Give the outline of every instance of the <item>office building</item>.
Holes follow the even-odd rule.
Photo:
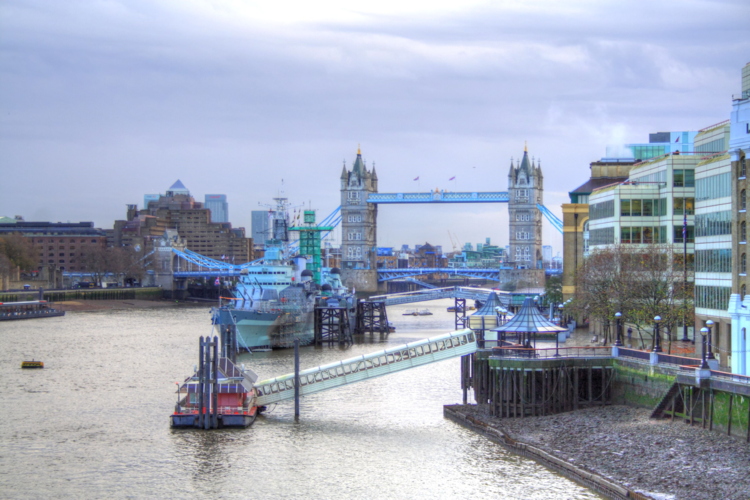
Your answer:
[[[205,194],[205,200],[204,207],[211,211],[211,221],[216,223],[221,222],[225,223],[229,222],[228,213],[228,205],[226,195],[220,194]]]

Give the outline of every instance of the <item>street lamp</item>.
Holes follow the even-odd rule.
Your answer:
[[[559,312],[559,316],[560,326],[563,326],[564,323],[563,318],[563,314],[564,304],[562,303],[561,302],[558,306]]]
[[[714,321],[710,320],[706,320],[706,327],[709,329],[708,334],[706,346],[707,351],[706,358],[707,360],[716,359],[712,351],[712,329],[714,325]]]
[[[621,330],[622,329],[621,320],[622,315],[619,311],[614,315],[616,319],[616,340],[614,345],[619,347],[623,345],[622,341]]]
[[[702,360],[700,368],[703,369],[709,369],[709,366],[707,362],[706,355],[706,346],[707,336],[710,331],[708,328],[704,327],[700,331],[702,338]]]
[[[661,316],[654,316],[654,343],[653,352],[658,353],[662,351],[660,344],[660,339],[659,324],[661,321]]]

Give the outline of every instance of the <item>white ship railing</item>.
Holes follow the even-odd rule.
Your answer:
[[[303,396],[415,367],[455,357],[473,353],[477,350],[476,336],[472,330],[466,329],[397,346],[365,355],[301,371],[299,375],[300,383],[299,393]],[[259,392],[256,404],[266,405],[294,398],[294,373],[258,382],[254,386]]]

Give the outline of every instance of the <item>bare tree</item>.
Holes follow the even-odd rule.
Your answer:
[[[585,259],[576,274],[577,291],[573,309],[584,316],[598,320],[606,325],[612,323],[615,312],[620,312],[626,322],[636,327],[641,339],[641,348],[645,347],[643,332],[653,329],[655,316],[662,317],[662,331],[671,332],[675,326],[689,320],[694,313],[692,298],[688,297],[691,287],[683,286],[684,274],[674,264],[674,253],[671,246],[664,245],[632,246],[618,245],[595,251]]]

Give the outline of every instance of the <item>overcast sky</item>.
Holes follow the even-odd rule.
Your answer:
[[[604,156],[607,145],[647,141],[649,132],[699,129],[729,118],[732,94],[740,93],[740,70],[750,59],[750,1],[466,1],[333,1],[303,2],[224,0],[122,1],[3,0],[0,4],[0,216],[22,215],[27,221],[92,221],[102,229],[125,217],[125,204],[142,204],[144,193],[163,193],[179,178],[199,202],[207,194],[227,194],[232,225],[250,228],[250,214],[282,190],[294,205],[312,206],[321,219],[339,205],[339,178],[343,161],[350,167],[360,143],[367,166],[376,165],[381,192],[445,189],[453,191],[506,191],[510,159],[521,157],[526,140],[530,156],[540,159],[545,177],[544,204],[559,215],[568,192],[588,179],[590,163]],[[507,206],[497,205],[380,206],[378,236],[380,247],[429,242],[451,248],[448,230],[461,242],[508,243]],[[545,220],[544,242],[561,251],[561,238]]]

